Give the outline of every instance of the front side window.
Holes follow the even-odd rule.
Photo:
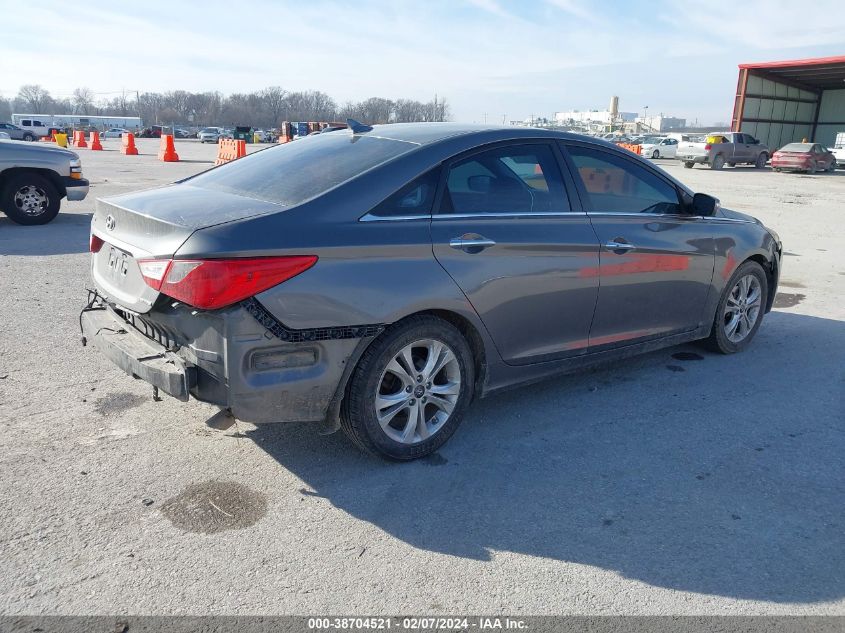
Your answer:
[[[504,214],[535,214],[567,212],[571,209],[552,148],[544,144],[527,144],[515,146],[504,146],[485,151],[453,164],[450,169],[440,209],[440,213],[467,214],[499,213]]]
[[[630,160],[606,151],[578,146],[569,146],[568,150],[587,195],[589,206],[594,213],[618,213],[623,214],[646,213],[680,214],[681,210],[678,194],[674,187],[647,169]]]
[[[370,215],[381,217],[394,217],[425,216],[430,215],[439,178],[440,170],[438,167],[415,179],[382,202],[371,211]]]

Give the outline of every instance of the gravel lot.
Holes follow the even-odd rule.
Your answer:
[[[0,216],[0,494],[3,504],[0,544],[0,614],[309,614],[314,613],[717,614],[845,614],[845,423],[845,306],[845,267],[842,263],[845,172],[808,176],[737,167],[718,172],[659,162],[695,189],[717,195],[726,206],[756,215],[779,232],[787,250],[779,297],[750,350],[732,357],[714,356],[695,346],[668,349],[579,375],[563,377],[477,402],[447,447],[424,462],[392,465],[359,453],[341,433],[321,437],[306,423],[214,430],[204,423],[216,410],[201,403],[153,402],[149,386],[129,378],[80,341],[77,319],[88,283],[88,227],[95,197],[163,184],[205,169],[214,159],[216,146],[178,140],[179,164],[157,162],[157,141],[139,140],[140,157],[119,155],[118,140],[108,139],[103,153],[79,149],[92,189],[87,201],[66,203],[58,219],[45,227],[20,227]]]

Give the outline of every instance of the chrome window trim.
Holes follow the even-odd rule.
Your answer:
[[[432,219],[430,214],[421,215],[387,216],[379,216],[368,213],[359,218],[359,222],[393,221],[407,221],[424,219],[427,220]]]
[[[548,212],[526,213],[491,213],[436,214],[432,215],[385,216],[376,216],[369,213],[359,218],[359,222],[390,221],[408,221],[426,219],[436,220],[437,219],[458,219],[481,218],[488,218],[551,217],[574,216],[586,217],[588,215],[583,212]]]
[[[585,217],[588,215],[584,212],[569,211],[571,212],[526,212],[504,213],[489,212],[469,213],[462,213],[458,214],[452,213],[439,213],[432,216],[432,220],[441,219],[457,219],[480,218],[499,218],[530,217],[534,218],[539,217],[553,217],[576,216]]]

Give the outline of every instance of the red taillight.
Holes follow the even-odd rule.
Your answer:
[[[227,306],[266,290],[301,273],[315,264],[318,258],[314,256],[287,256],[235,259],[183,260],[142,260],[138,261],[145,283],[171,297],[194,307],[211,310]]]
[[[705,144],[704,148],[707,152],[708,151],[712,149],[712,145],[708,143],[709,144]]]
[[[90,239],[89,249],[91,253],[98,253],[101,249],[104,244],[104,240],[93,234],[91,234]]]

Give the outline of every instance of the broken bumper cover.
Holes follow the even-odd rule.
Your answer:
[[[182,401],[188,401],[191,388],[196,384],[196,369],[183,359],[155,341],[144,336],[121,319],[106,307],[89,309],[83,312],[80,317],[84,340],[90,343],[130,376],[143,380],[164,392]]]

